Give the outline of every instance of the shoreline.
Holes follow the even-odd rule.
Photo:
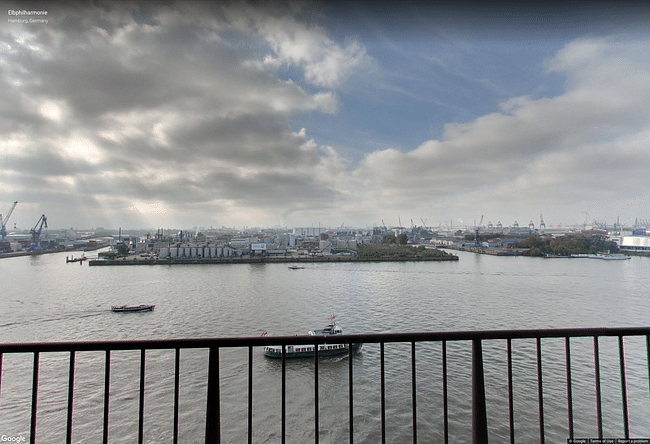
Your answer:
[[[220,258],[190,258],[158,259],[143,258],[137,257],[106,260],[107,259],[95,259],[87,261],[89,266],[115,266],[138,265],[171,265],[194,264],[249,264],[280,263],[327,263],[350,262],[390,262],[459,261],[458,256],[454,255],[448,257],[432,258],[362,258],[351,256],[330,256],[308,257],[270,257]]]

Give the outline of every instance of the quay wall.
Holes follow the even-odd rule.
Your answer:
[[[524,249],[514,249],[492,248],[484,248],[457,246],[445,246],[440,249],[447,249],[452,250],[469,252],[481,254],[486,254],[496,256],[522,256]]]
[[[335,262],[402,262],[425,261],[458,261],[458,256],[452,255],[448,257],[434,258],[362,258],[351,256],[328,256],[306,257],[251,257],[237,258],[233,257],[227,258],[180,258],[158,259],[142,258],[138,257],[132,258],[125,258],[108,260],[100,259],[87,261],[89,266],[110,266],[114,265],[118,266],[125,265],[165,265],[188,264],[235,264],[258,263],[312,263]]]

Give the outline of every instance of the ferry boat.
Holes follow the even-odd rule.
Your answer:
[[[285,358],[309,358],[314,356],[315,345],[289,345],[285,346]],[[318,344],[318,353],[319,357],[328,357],[348,354],[350,344]],[[336,336],[344,334],[341,327],[336,325],[334,315],[327,319],[331,322],[322,330],[312,330],[307,333],[311,336]],[[282,346],[267,346],[263,348],[265,356],[273,358],[282,358]],[[352,343],[352,354],[361,350],[362,343]]]
[[[156,305],[150,305],[140,304],[142,305],[134,306],[129,306],[125,305],[121,306],[112,306],[111,308],[113,312],[138,312],[153,311],[155,306]]]

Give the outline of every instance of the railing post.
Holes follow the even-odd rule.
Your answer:
[[[220,410],[219,377],[219,347],[210,347],[209,352],[208,385],[207,398],[206,419],[205,444],[215,444],[220,443]]]
[[[482,353],[482,345],[480,339],[473,339],[472,342],[472,440],[473,444],[487,444],[488,440],[486,402]]]
[[[31,422],[30,431],[30,443],[36,443],[36,423],[37,411],[38,389],[39,365],[39,352],[35,352],[34,355],[33,369],[32,392]]]
[[[281,440],[282,444],[285,444],[286,440],[286,356],[287,348],[285,344],[282,344],[282,355],[281,359],[282,371],[282,382],[281,384],[282,388],[281,405],[282,411],[281,415],[282,421],[281,419],[282,435]],[[318,347],[317,343],[315,346]]]
[[[75,361],[76,353],[73,349],[70,353],[69,371],[68,388],[68,405],[67,414],[66,437],[66,444],[72,444],[72,429],[73,407],[74,388],[75,370]]]
[[[444,444],[448,444],[449,442],[448,401],[448,387],[447,364],[447,355],[446,342],[447,341],[443,340],[441,349],[442,359],[443,383],[443,424]]]
[[[411,341],[411,366],[412,376],[411,374],[412,382],[412,410],[413,432],[413,443],[416,444],[417,442],[417,395],[416,372],[416,345],[415,341]]]
[[[620,364],[621,386],[622,403],[623,411],[624,438],[628,439],[630,438],[629,427],[629,421],[628,402],[626,382],[625,359],[624,345],[623,340],[623,336],[619,336],[619,354]]]
[[[106,349],[105,353],[106,357],[105,356],[104,393],[104,406],[103,429],[103,444],[108,444],[108,429],[109,417],[110,395],[110,349]]]
[[[543,376],[542,367],[541,344],[541,338],[537,336],[536,341],[537,362],[538,384],[538,399],[539,421],[540,443],[545,444],[544,419],[543,394]]]
[[[3,354],[4,353],[0,352],[0,395],[1,397],[2,389],[2,370]]]
[[[144,406],[145,384],[145,348],[141,349],[140,366],[140,381],[139,404],[139,414],[138,437],[138,443],[142,444],[144,439]]]
[[[174,420],[173,429],[173,444],[178,444],[178,429],[179,407],[180,367],[180,348],[176,346],[175,351],[175,365],[174,388]]]
[[[569,438],[574,438],[573,411],[572,386],[571,362],[570,349],[570,339],[567,335],[565,338],[566,372],[567,384],[567,400],[568,420],[568,424]]]
[[[354,425],[353,392],[353,355],[352,348],[353,344],[349,342],[348,351],[348,377],[349,417],[349,440],[350,444],[353,444],[354,440]]]
[[[599,342],[598,336],[593,336],[594,348],[594,365],[595,369],[594,371],[596,390],[596,408],[597,418],[598,438],[602,439],[603,435],[602,414],[601,389],[600,375],[599,354]]]
[[[315,345],[314,350],[314,414],[314,418],[315,444],[319,444],[319,374],[319,366],[318,345]]]
[[[253,433],[252,429],[253,423],[252,419],[253,413],[253,405],[252,407],[253,399],[253,347],[249,346],[249,362],[248,389],[248,443],[251,444],[253,441]]]
[[[385,350],[384,351],[385,346],[384,342],[380,342],[380,390],[381,412],[381,443],[385,444],[386,440],[386,426],[385,403]]]
[[[514,414],[514,402],[513,379],[512,350],[512,338],[507,338],[507,371],[508,379],[509,417],[510,439],[510,443],[513,444],[515,443]]]

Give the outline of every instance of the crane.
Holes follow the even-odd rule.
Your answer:
[[[6,215],[4,219],[3,218],[1,214],[0,215],[0,232],[2,240],[3,241],[5,240],[6,236],[6,224],[7,224],[12,213],[18,202],[19,201],[15,201]]]
[[[47,217],[43,214],[39,220],[36,224],[30,231],[31,237],[32,235],[30,246],[27,251],[39,251],[44,249],[40,245],[40,238],[41,232],[43,227],[47,228]]]
[[[543,219],[543,215],[541,213],[540,215],[540,223],[539,228],[541,229],[545,229],[546,227],[545,223]]]
[[[475,240],[476,246],[478,249],[480,244],[479,241],[479,230],[482,223],[483,219],[484,216],[482,215],[478,224],[476,228],[475,235]]]

